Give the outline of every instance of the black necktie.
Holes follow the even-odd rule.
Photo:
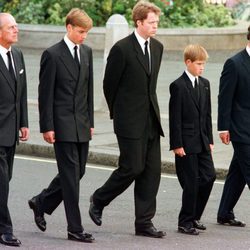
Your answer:
[[[194,83],[194,87],[195,95],[198,102],[199,100],[199,87],[198,82],[196,77]]]
[[[7,52],[8,62],[9,72],[11,76],[11,77],[15,82],[16,80],[16,78],[14,70],[12,63],[11,56],[11,52],[9,51]]]
[[[80,64],[77,51],[78,50],[78,46],[75,46],[74,49],[74,59],[79,70],[80,67]]]
[[[145,44],[145,55],[144,53],[146,65],[147,67],[149,73],[150,71],[150,62],[148,50],[148,41],[146,41]]]

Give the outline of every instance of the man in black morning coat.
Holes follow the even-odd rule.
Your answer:
[[[105,184],[100,188],[96,190],[91,198],[89,213],[93,221],[100,226],[102,222],[102,214],[103,208],[124,191],[134,182],[135,216],[135,226],[136,234],[151,237],[161,238],[166,234],[156,229],[153,225],[152,219],[156,211],[156,197],[158,190],[160,180],[161,166],[160,137],[163,133],[160,122],[160,116],[156,93],[156,86],[163,50],[162,44],[152,37],[156,34],[159,19],[160,9],[151,3],[147,2],[138,2],[133,9],[133,18],[136,28],[134,33],[116,43],[112,48],[108,57],[104,80],[104,92],[114,126],[114,131],[117,137],[120,151],[119,164],[118,169],[113,172]],[[145,49],[145,43],[147,40],[147,49]]]

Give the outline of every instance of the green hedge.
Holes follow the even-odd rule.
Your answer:
[[[131,16],[132,8],[138,0],[60,0],[60,4],[58,0],[1,0],[0,7],[1,11],[11,12],[19,23],[40,24],[53,24],[60,25],[64,24],[64,20],[65,16],[71,8],[76,7],[82,8],[90,15],[94,22],[94,26],[105,26],[108,19],[113,13],[123,14],[128,21],[132,26]],[[171,1],[167,0],[151,0],[162,9],[162,14],[160,23],[160,27],[220,27],[234,24],[234,21],[229,10],[223,6],[219,5],[208,5],[204,4],[203,0],[194,0],[190,1],[182,0],[175,0]],[[168,4],[173,1],[173,4]]]

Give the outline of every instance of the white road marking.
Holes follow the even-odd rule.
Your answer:
[[[32,161],[42,162],[47,163],[51,163],[56,164],[56,160],[46,158],[42,158],[36,157],[26,156],[16,155],[15,157],[16,159]],[[100,165],[91,164],[87,164],[86,166],[87,168],[96,169],[104,170],[108,171],[112,171],[116,168],[112,167],[103,167]],[[160,177],[164,178],[173,179],[177,179],[177,176],[173,175],[164,174],[164,173],[160,175],[162,176]],[[215,181],[216,184],[224,185],[224,181]]]

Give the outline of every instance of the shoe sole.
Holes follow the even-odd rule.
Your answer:
[[[84,240],[79,240],[73,237],[69,237],[68,235],[68,240],[75,241],[75,242],[88,243],[93,243],[94,241],[94,239]]]
[[[245,224],[239,224],[239,225],[227,223],[220,222],[216,222],[220,225],[225,226],[240,227],[244,227],[247,225]]]
[[[46,231],[46,227],[43,227],[38,224],[35,219],[35,211],[34,213],[35,208],[33,202],[30,200],[28,200],[28,203],[31,210],[33,211],[34,215],[34,220],[36,225],[42,232]]]
[[[178,232],[184,234],[196,236],[199,235],[199,232],[196,231],[195,233],[189,233],[182,230],[178,229]]]
[[[90,212],[90,208],[89,210],[89,215],[92,220],[97,226],[101,226],[102,224],[102,222],[98,222],[96,221],[94,215]],[[93,195],[91,195],[90,198],[90,203],[93,203]]]
[[[151,235],[144,233],[135,233],[136,236],[141,236],[153,238],[162,238],[165,236],[157,236]]]

